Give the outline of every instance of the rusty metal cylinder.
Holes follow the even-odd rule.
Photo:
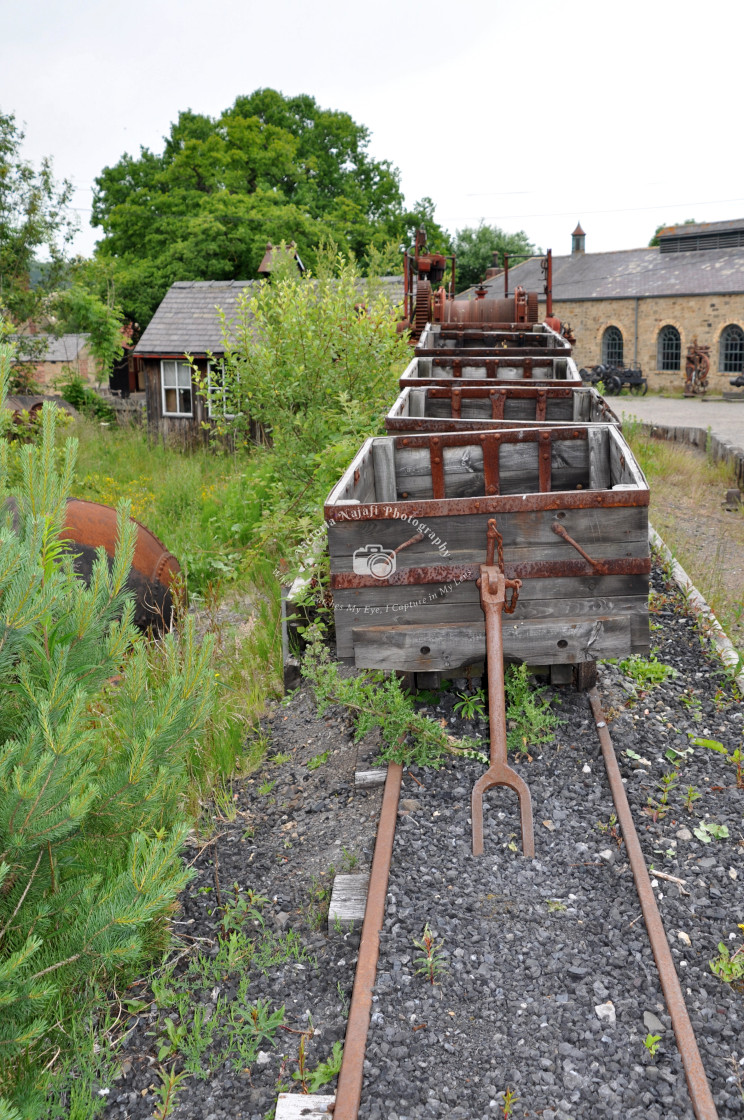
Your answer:
[[[521,321],[522,313],[518,310],[516,297],[511,297],[506,299],[496,299],[486,298],[470,300],[448,300],[444,307],[444,322],[452,324],[473,325],[477,323],[513,323]],[[525,322],[530,323],[537,323],[537,298],[528,301]]]
[[[172,584],[181,571],[178,561],[152,532],[139,522],[134,521],[138,528],[132,565],[126,585],[135,597],[135,624],[142,629],[153,628],[159,632],[170,627],[174,604]],[[77,575],[88,583],[98,547],[103,547],[109,557],[113,559],[117,538],[117,513],[112,507],[86,500],[70,498],[67,503],[65,535],[71,542],[71,550],[75,553],[74,566]]]

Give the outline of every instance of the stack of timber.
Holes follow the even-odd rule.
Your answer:
[[[387,433],[419,432],[471,431],[520,426],[533,427],[538,424],[608,423],[619,427],[620,421],[609,405],[593,387],[570,388],[551,385],[478,385],[451,382],[447,385],[410,385],[404,388],[386,417],[385,424]]]
[[[515,614],[502,617],[504,655],[534,665],[573,665],[648,651],[648,572],[648,484],[614,423],[566,427],[523,426],[486,431],[369,438],[325,503],[330,553],[338,656],[361,667],[417,672],[447,671],[483,661],[486,653],[484,618],[476,581],[486,557],[487,523],[493,517],[503,538],[505,576],[523,581]]]

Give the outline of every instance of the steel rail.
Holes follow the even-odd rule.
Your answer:
[[[587,692],[600,741],[604,761],[617,814],[662,987],[685,1072],[690,1099],[697,1120],[719,1120],[690,1020],[641,847],[597,689],[593,687]]]
[[[333,1114],[334,1120],[356,1120],[361,1099],[365,1053],[379,953],[380,933],[384,919],[385,905],[402,779],[402,765],[389,762],[371,870],[358,959]]]

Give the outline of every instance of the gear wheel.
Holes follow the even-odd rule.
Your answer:
[[[431,285],[429,281],[419,281],[417,285],[414,316],[414,320],[411,333],[414,340],[418,340],[426,325],[431,320]]]
[[[538,319],[538,293],[531,291],[527,293],[527,323],[537,323]]]

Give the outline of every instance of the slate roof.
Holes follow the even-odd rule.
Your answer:
[[[165,296],[133,351],[135,355],[150,354],[181,354],[204,355],[208,353],[221,353],[224,349],[222,329],[218,309],[225,311],[228,322],[236,317],[239,297],[252,287],[255,281],[191,281],[174,283]]]
[[[174,283],[168,291],[133,351],[134,355],[179,355],[187,353],[196,356],[222,353],[224,349],[223,336],[218,307],[225,313],[228,323],[236,318],[239,297],[259,281],[187,281]],[[381,282],[392,303],[397,304],[403,300],[403,282],[401,277],[384,277]]]
[[[16,345],[17,359],[21,361],[71,363],[75,361],[88,341],[88,334],[65,334],[58,337],[52,335],[37,334],[33,335],[15,335],[12,340]],[[24,343],[27,339],[37,345],[39,340],[45,341],[45,349],[37,354],[35,350],[24,351]]]
[[[582,253],[553,257],[553,299],[557,301],[644,297],[744,293],[744,247],[698,252],[664,253],[655,247],[592,254]],[[543,292],[544,284],[540,258],[533,258],[509,269],[509,292],[519,283],[528,291]],[[493,298],[503,298],[504,282],[502,274],[484,282]],[[457,298],[468,298],[468,292]]]

